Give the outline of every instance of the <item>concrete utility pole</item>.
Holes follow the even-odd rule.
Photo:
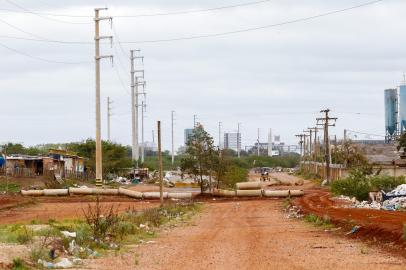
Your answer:
[[[158,132],[158,156],[159,170],[159,174],[160,192],[160,201],[162,207],[164,202],[163,197],[163,171],[162,158],[161,147],[162,149],[161,142],[161,123],[159,120],[157,124]]]
[[[100,55],[100,40],[105,39],[109,39],[112,41],[112,36],[100,36],[100,21],[107,20],[112,21],[112,17],[100,17],[99,14],[101,10],[107,10],[107,8],[95,8],[95,15],[94,19],[95,25],[95,66],[96,88],[96,142],[95,140],[96,146],[96,186],[103,186],[102,163],[102,152],[101,129],[101,115],[100,96],[101,98],[100,89],[100,60],[104,58],[110,58],[113,62],[113,56],[104,56]]]
[[[260,134],[260,130],[258,127],[257,136],[257,156],[260,156],[260,138],[259,140]]]
[[[313,133],[313,149],[310,150],[313,150],[313,159],[316,163],[317,159],[317,133],[319,129],[320,131],[320,129],[316,127],[311,127],[313,128],[309,128],[307,129]]]
[[[193,116],[194,120],[194,128],[196,128],[197,120],[197,115],[195,115]]]
[[[309,129],[307,130],[302,131],[305,133],[309,133],[309,135],[306,135],[309,137],[308,152],[310,159],[312,155],[312,146],[313,130],[311,129]]]
[[[135,52],[140,52],[140,50],[130,50],[131,72],[131,96],[132,128],[132,159],[136,164],[138,168],[139,154],[139,142],[138,129],[139,109],[138,111],[139,106],[138,99],[139,93],[138,88],[141,84],[139,82],[139,78],[144,78],[144,70],[135,70],[135,60],[138,59],[144,60],[142,56],[135,56]],[[140,73],[143,75],[139,76],[135,73]]]
[[[237,152],[238,158],[240,158],[241,148],[241,138],[240,129],[241,123],[238,123],[237,136]]]
[[[141,135],[141,163],[144,163],[145,159],[145,148],[144,131],[144,113],[146,110],[146,103],[145,105],[143,100],[142,102],[142,107],[141,105],[142,111],[141,109],[142,114],[141,119],[141,130],[142,128]]]
[[[335,126],[335,121],[339,118],[333,118],[329,117],[329,115],[330,109],[326,109],[319,112],[326,114],[323,118],[317,118],[317,122],[320,126],[324,126],[324,137],[325,151],[326,171],[326,175],[327,183],[330,184],[331,182],[331,176],[330,167],[331,159],[330,148],[329,131],[329,127],[331,126]],[[334,121],[334,124],[330,124],[329,121]],[[320,121],[323,123],[319,124],[318,122]]]
[[[110,97],[107,97],[107,125],[108,137],[108,141],[111,141],[111,115],[112,117],[111,109],[112,111],[111,104],[114,102],[110,100]]]
[[[172,152],[171,150],[172,158],[172,167],[174,164],[175,159],[174,150],[174,115],[175,111],[172,111],[171,114],[171,129],[172,145]]]
[[[294,136],[299,138],[300,153],[300,156],[303,157],[303,136],[305,135],[301,134],[298,134]]]

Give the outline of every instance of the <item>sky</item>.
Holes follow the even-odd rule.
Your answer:
[[[220,33],[282,23],[363,4],[370,0],[305,0],[274,0],[236,7],[183,14],[178,12],[214,8],[257,1],[253,0],[208,0],[202,1],[180,0],[97,1],[91,0],[58,1],[44,0],[0,0],[0,73],[1,115],[0,142],[19,142],[29,145],[78,141],[95,136],[95,99],[94,28],[93,16],[95,7],[109,7],[108,11],[101,11],[101,16],[113,16],[113,27],[106,21],[101,22],[101,35],[114,36],[114,45],[105,42],[101,47],[102,55],[114,55],[114,64],[105,58],[101,64],[102,137],[107,140],[107,96],[113,100],[111,132],[113,141],[128,145],[131,141],[130,69],[129,50],[140,49],[145,63],[137,62],[137,69],[144,69],[147,88],[145,123],[145,140],[150,142],[158,120],[162,121],[163,149],[171,149],[171,111],[175,110],[175,148],[183,144],[184,129],[192,127],[194,114],[218,143],[218,123],[222,122],[223,132],[233,132],[241,122],[242,145],[253,145],[260,128],[260,140],[266,142],[269,128],[287,144],[297,144],[295,135],[314,125],[321,109],[331,108],[331,116],[338,118],[336,126],[331,128],[331,134],[341,138],[345,129],[380,135],[385,135],[383,89],[399,86],[406,68],[405,2],[401,0],[387,0],[366,6],[309,20],[251,31],[213,37],[165,42],[144,42]],[[178,14],[154,16],[123,17],[127,15],[154,15],[173,12]],[[79,42],[83,43],[58,43],[50,41]],[[69,15],[69,17],[48,15],[50,14]]]

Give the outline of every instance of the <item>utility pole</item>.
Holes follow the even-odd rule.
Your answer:
[[[294,136],[298,138],[299,138],[299,142],[300,152],[301,161],[304,161],[303,160],[303,136],[305,135],[301,134],[298,134]],[[300,163],[300,167],[302,170],[302,162]]]
[[[238,123],[237,136],[237,152],[238,158],[240,158],[241,146],[241,140],[240,129],[241,123]]]
[[[142,108],[141,113],[142,111],[141,122],[142,122],[141,125],[142,130],[141,133],[141,143],[142,141],[141,148],[141,163],[143,164],[145,160],[145,148],[144,131],[144,113],[146,110],[146,105],[143,100],[142,103]]]
[[[329,131],[329,127],[331,126],[335,126],[335,123],[338,118],[333,118],[329,117],[329,115],[330,109],[326,109],[319,112],[326,114],[323,118],[317,118],[317,120],[318,125],[324,126],[324,137],[325,151],[326,171],[326,175],[327,183],[330,184],[331,182],[331,176],[330,167],[331,159],[330,148]],[[331,121],[335,121],[334,122],[333,124],[328,123]],[[318,122],[320,121],[323,123],[319,124]]]
[[[172,167],[174,164],[175,159],[174,152],[174,115],[175,111],[172,111],[171,114],[171,129],[172,145],[172,152],[171,150],[172,158]]]
[[[140,50],[130,50],[131,72],[130,70],[131,76],[131,102],[132,124],[132,159],[136,164],[138,168],[139,154],[139,146],[138,129],[139,109],[138,111],[139,106],[138,99],[139,93],[138,88],[141,84],[139,82],[139,78],[144,78],[144,70],[135,70],[135,60],[138,59],[144,60],[142,56],[135,56],[135,52],[140,52]],[[141,73],[142,75],[138,77],[137,73]]]
[[[161,143],[161,123],[159,120],[157,124],[158,132],[158,156],[159,170],[159,174],[160,192],[160,199],[161,207],[162,207],[164,202],[163,199],[163,167],[162,162]]]
[[[311,158],[312,152],[312,146],[313,130],[311,129],[306,130],[302,131],[305,133],[309,133],[309,135],[305,135],[309,137],[308,152],[310,158]]]
[[[260,156],[260,138],[259,140],[260,134],[260,130],[258,127],[257,136],[257,156]]]
[[[112,117],[111,109],[112,111],[111,104],[113,103],[110,99],[110,97],[107,97],[107,123],[108,137],[108,141],[111,141],[111,115]]]
[[[96,143],[95,141],[96,147],[96,186],[103,187],[102,162],[102,152],[101,129],[101,115],[100,96],[101,98],[100,89],[100,60],[104,58],[109,58],[113,62],[113,55],[100,55],[100,40],[104,39],[108,39],[112,42],[112,36],[100,36],[100,21],[104,20],[108,20],[112,23],[112,17],[100,17],[99,14],[101,10],[107,10],[107,8],[95,8],[95,15],[94,19],[95,25],[95,66],[96,88]]]
[[[197,115],[195,115],[193,116],[194,120],[194,128],[196,128],[197,120]]]

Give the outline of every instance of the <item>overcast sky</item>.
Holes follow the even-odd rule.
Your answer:
[[[231,35],[182,41],[130,44],[124,42],[157,40],[218,33],[274,24],[346,8],[364,3],[369,0],[282,0],[274,0],[258,4],[198,13],[130,18],[114,17],[113,22],[116,34],[106,21],[102,23],[101,34],[114,36],[123,43],[121,48],[117,43],[112,49],[109,45],[102,45],[102,53],[115,55],[114,68],[107,60],[103,60],[102,69],[103,138],[107,138],[106,123],[106,97],[113,99],[112,138],[119,143],[130,144],[131,137],[128,50],[141,49],[145,59],[144,68],[148,88],[145,137],[150,142],[157,120],[162,120],[164,149],[170,149],[170,118],[172,109],[176,111],[175,140],[177,146],[183,144],[183,129],[193,126],[193,114],[197,115],[208,131],[218,140],[218,121],[223,122],[223,131],[236,131],[238,121],[242,124],[243,145],[253,145],[260,127],[261,141],[265,141],[269,127],[287,143],[296,143],[294,135],[314,125],[321,109],[331,108],[331,116],[339,118],[331,133],[342,138],[343,128],[375,134],[384,134],[383,89],[398,86],[406,69],[406,18],[404,14],[406,2],[401,0],[388,0],[368,6],[303,22]],[[3,11],[0,18],[0,50],[1,120],[0,142],[12,141],[32,145],[41,143],[78,141],[95,136],[94,44],[94,25],[91,17],[60,17]],[[251,0],[174,0],[102,1],[0,0],[0,8],[18,11],[23,9],[45,13],[93,16],[93,7],[109,7],[109,11],[100,13],[109,16],[148,14],[210,8],[243,3]],[[4,36],[23,38],[89,42],[89,44],[62,44],[11,39]],[[61,62],[90,62],[82,64],[58,64],[36,60],[7,49],[4,45],[30,56]]]

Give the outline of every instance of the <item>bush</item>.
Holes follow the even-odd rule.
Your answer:
[[[336,195],[345,195],[351,197],[355,197],[358,201],[367,200],[369,196],[369,192],[377,191],[382,190],[386,192],[390,191],[397,187],[397,186],[405,183],[405,177],[377,176],[368,176],[360,171],[353,171],[347,178],[333,182],[331,186],[331,191]]]
[[[16,239],[19,244],[26,244],[32,242],[33,238],[33,231],[29,229],[28,230],[26,226],[22,226],[21,228],[16,231]]]
[[[372,176],[370,180],[371,184],[371,191],[378,191],[382,190],[386,192],[388,192],[394,189],[398,186],[406,183],[404,176],[398,177],[385,176],[381,176],[377,175],[379,176]]]
[[[25,265],[24,261],[20,258],[15,258],[13,259],[12,270],[28,270],[28,269]]]
[[[225,174],[224,179],[221,184],[225,186],[223,187],[234,188],[237,182],[243,182],[247,181],[248,171],[247,169],[235,166],[231,166],[227,171]]]
[[[345,195],[350,197],[354,197],[359,200],[367,200],[368,198],[370,188],[370,184],[366,176],[358,171],[354,173],[349,175],[347,178],[333,182],[331,186],[331,191],[336,195]]]

